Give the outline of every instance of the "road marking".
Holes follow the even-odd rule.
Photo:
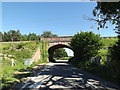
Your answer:
[[[45,71],[45,69],[52,67],[50,66],[46,66],[48,67],[44,67],[43,70],[40,71],[37,75],[37,76],[33,77],[30,77],[31,80],[35,80],[35,77],[37,77],[39,75],[44,71]],[[31,83],[27,83],[21,87],[20,90],[22,90],[29,84]],[[36,86],[38,82],[36,83],[34,83],[33,86],[31,85],[29,86],[30,88],[33,87],[35,84]],[[43,81],[41,81],[40,83],[39,81],[39,86],[37,86],[38,88],[41,84],[42,86]],[[52,64],[51,63],[51,65],[52,65]],[[44,79],[43,78],[43,80],[44,80]]]
[[[48,77],[46,77],[39,82],[37,82],[29,86],[28,88],[40,88],[40,87],[44,82],[46,80],[52,77],[51,75],[48,75]]]
[[[37,75],[37,76],[41,74],[43,72],[39,72]]]
[[[74,71],[73,74],[76,74]]]
[[[22,86],[19,90],[22,90],[29,84],[31,83],[26,83],[26,84]]]

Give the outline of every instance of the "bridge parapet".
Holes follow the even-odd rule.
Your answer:
[[[47,38],[41,38],[41,41],[44,42],[52,43],[53,42],[70,42],[70,41],[72,37],[73,36],[68,36],[70,37],[59,37]]]

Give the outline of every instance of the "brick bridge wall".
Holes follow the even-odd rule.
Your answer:
[[[65,37],[60,37],[46,38],[41,38],[41,42],[48,42],[48,48],[55,45],[59,44],[63,44],[69,46],[70,41],[72,37],[73,36],[69,36]]]
[[[48,44],[48,48],[49,48],[55,45],[60,44],[67,45],[68,47],[70,42],[53,42],[55,43],[50,43]]]
[[[41,41],[44,42],[52,43],[53,42],[70,42],[70,41],[72,37],[73,36],[68,36],[70,37],[59,37],[47,38],[41,38]]]

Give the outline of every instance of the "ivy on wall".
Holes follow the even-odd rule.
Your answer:
[[[41,55],[40,58],[41,56],[41,61],[46,62],[48,61],[48,52],[47,47],[48,49],[47,45],[48,47],[48,43],[44,42],[41,42],[40,45],[40,51]]]

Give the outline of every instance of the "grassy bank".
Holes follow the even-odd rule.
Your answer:
[[[20,79],[26,77],[30,75],[30,73],[33,73],[29,71],[28,70],[30,69],[36,65],[38,64],[47,63],[47,56],[45,56],[46,54],[45,52],[44,55],[41,53],[41,58],[38,62],[31,64],[33,65],[28,66],[24,65],[24,60],[27,59],[31,58],[35,51],[38,46],[42,47],[42,46],[44,47],[46,45],[47,47],[47,44],[39,43],[41,42],[28,42],[26,43],[3,43],[1,49],[2,51],[0,53],[2,60],[1,59],[0,63],[2,67],[1,69],[0,67],[1,71],[1,75],[0,75],[2,83],[2,87],[5,88],[10,86],[8,85],[12,85],[10,84],[16,81],[19,82],[20,82]],[[20,75],[16,75],[16,72],[24,72],[27,71],[29,72],[26,72],[26,74]],[[46,53],[45,49],[41,48],[40,50],[42,51],[40,52],[44,52],[45,51]],[[14,66],[12,66],[12,60],[14,60]]]

